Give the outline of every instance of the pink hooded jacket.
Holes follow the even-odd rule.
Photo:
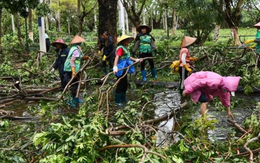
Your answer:
[[[219,96],[223,106],[227,107],[230,106],[230,93],[228,92],[234,92],[236,91],[241,77],[231,77],[233,76],[223,77],[216,73],[208,71],[199,71],[201,72],[192,73],[189,77],[184,80],[184,86],[185,90],[184,90],[187,95],[188,93],[195,103],[199,101],[198,100],[201,94],[202,90],[207,97],[209,101],[215,96]]]

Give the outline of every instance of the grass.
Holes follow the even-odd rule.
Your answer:
[[[248,39],[254,39],[257,31],[256,32],[256,28],[239,28],[238,31],[240,37],[242,42],[243,42]],[[177,47],[181,42],[181,40],[184,35],[184,31],[182,30],[176,30],[175,35],[172,34],[172,30],[170,30],[169,35],[170,39],[175,38],[177,38],[172,40],[172,46]],[[230,29],[220,29],[218,42],[226,42],[231,38],[231,34]],[[166,34],[165,30],[160,30],[156,29],[151,32],[151,33],[155,38],[157,40],[167,39],[167,32]],[[209,40],[204,43],[204,45],[209,46],[218,43],[213,40]],[[214,34],[214,31],[211,31],[213,32],[209,35],[213,38]]]

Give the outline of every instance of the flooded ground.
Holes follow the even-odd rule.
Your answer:
[[[212,119],[217,119],[218,121],[215,126],[216,127],[214,131],[208,131],[209,137],[212,141],[217,140],[225,140],[228,136],[234,132],[235,128],[232,124],[227,121],[228,116],[226,110],[220,111],[215,108],[212,103],[209,103],[207,115]],[[253,112],[257,110],[256,105],[260,98],[257,95],[253,96],[246,96],[242,94],[237,94],[236,97],[231,97],[231,101],[237,105],[235,108],[231,108],[233,114],[235,118],[235,122],[236,122],[242,126],[246,118],[250,116]],[[181,98],[179,92],[172,90],[168,90],[163,92],[155,94],[154,98],[156,107],[155,113],[155,117],[161,116],[169,113],[172,109],[176,110],[180,108]],[[171,143],[172,141],[171,134],[173,125],[175,123],[173,117],[167,121],[162,122],[158,125],[160,130],[156,136],[157,138],[157,146],[162,146],[160,145]],[[189,117],[188,121],[193,121],[200,117],[200,107],[199,103],[194,105],[190,99],[186,99],[190,104],[185,114],[190,114],[184,116]],[[181,119],[181,117],[177,117],[177,119]]]
[[[155,108],[150,108],[146,111],[147,116],[153,116],[156,118],[163,115],[168,114],[173,110],[178,110],[183,100],[180,96],[179,92],[171,89],[166,90],[158,93],[156,89],[149,89],[151,90],[146,90],[147,94],[154,94],[154,101]],[[260,98],[256,95],[247,96],[243,94],[237,94],[236,97],[232,97],[231,100],[236,107],[231,109],[237,123],[243,125],[244,120],[257,110],[256,105]],[[214,139],[221,140],[225,140],[228,136],[228,135],[233,133],[235,128],[232,124],[227,121],[227,111],[225,110],[220,111],[215,108],[212,103],[209,103],[207,115],[218,120],[218,123],[216,123],[216,129],[213,131],[209,131],[210,138],[214,141]],[[156,136],[157,138],[157,146],[160,146],[166,143],[171,143],[172,141],[171,135],[174,124],[174,118],[162,122],[158,125],[160,129]],[[34,117],[35,115],[31,113],[29,107],[40,107],[37,102],[29,102],[21,101],[6,107],[5,106],[5,110],[14,111],[14,116],[27,117]],[[200,117],[200,113],[199,104],[195,104],[188,98],[184,99],[190,104],[185,109],[184,113],[186,117],[190,117],[185,120],[192,121]],[[133,89],[129,89],[128,94],[128,100],[135,100],[136,93]],[[65,112],[73,111],[76,113],[79,109],[68,109],[62,110],[62,114],[66,114]],[[182,116],[185,116],[180,114],[180,117],[176,117],[176,121],[183,121]],[[111,97],[111,101],[115,98]],[[175,137],[178,138],[178,136]]]

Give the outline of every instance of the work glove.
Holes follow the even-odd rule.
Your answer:
[[[175,61],[174,60],[170,66],[170,68],[172,68],[176,67],[180,65],[180,61],[178,60]]]
[[[72,75],[72,77],[75,77],[76,76],[75,67],[71,67]]]
[[[98,53],[98,57],[102,56],[101,55],[101,51],[99,49]]]
[[[116,66],[113,67],[113,72],[116,73],[118,72],[118,67]]]
[[[184,65],[184,66],[186,70],[190,73],[192,73],[192,69],[187,66],[187,64]]]
[[[106,57],[108,56],[104,55],[103,54],[102,61],[106,61]]]
[[[92,60],[92,58],[88,56],[84,55],[82,58],[82,60],[89,60],[87,59]]]
[[[195,57],[190,57],[190,61],[197,61],[199,59]]]
[[[137,58],[135,61],[135,62],[139,62],[141,60]]]
[[[245,40],[244,44],[248,44],[249,43],[254,42],[254,39],[247,39],[249,40]]]
[[[51,73],[54,74],[55,70],[56,69],[52,68]]]

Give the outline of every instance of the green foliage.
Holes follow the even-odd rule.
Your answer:
[[[215,26],[215,25],[214,19],[216,19],[217,13],[214,7],[213,6],[211,1],[199,1],[187,0],[185,1],[180,1],[180,6],[182,9],[180,13],[181,13],[182,18],[186,20],[187,21],[183,21],[186,23],[184,29],[185,27],[186,33],[190,36],[192,36],[197,38],[196,42],[198,43],[196,44],[202,45],[207,39],[210,34],[213,30]]]
[[[104,118],[101,114],[97,114],[90,118],[83,117],[79,118],[66,117],[62,117],[63,120],[62,123],[52,123],[47,131],[40,133],[35,134],[33,141],[35,145],[39,147],[41,144],[41,152],[48,154],[39,162],[52,162],[59,161],[80,162],[93,162],[99,155],[98,150],[101,146],[103,142],[108,138],[102,134],[104,129],[102,127],[104,123]]]
[[[44,16],[45,16],[49,13],[50,13],[49,5],[45,3],[39,3],[36,8],[36,15],[41,17]]]

